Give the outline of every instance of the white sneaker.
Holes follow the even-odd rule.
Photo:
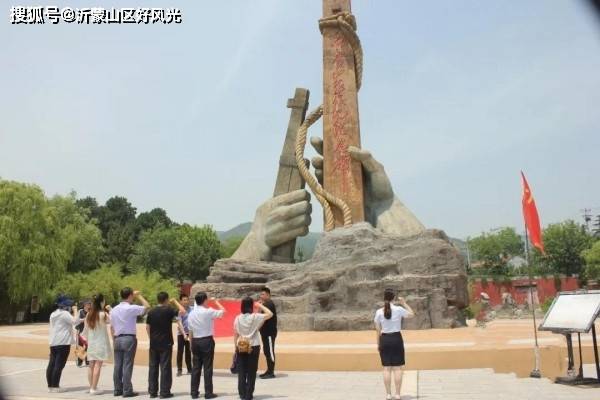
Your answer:
[[[99,390],[90,389],[89,394],[92,395],[99,395],[103,393],[101,392],[103,391]]]

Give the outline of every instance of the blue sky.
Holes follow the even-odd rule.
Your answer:
[[[35,5],[25,0],[4,4],[5,19],[0,28],[0,177],[40,184],[49,195],[75,190],[81,196],[93,195],[102,202],[112,195],[124,195],[141,211],[163,206],[174,220],[226,229],[252,218],[256,207],[273,193],[277,164],[289,116],[286,100],[298,85],[311,90],[311,107],[321,103],[321,38],[316,24],[321,12],[321,0],[127,1],[54,1],[38,5],[125,7],[143,6],[180,7],[183,13],[183,25],[117,26],[52,25],[16,26],[7,23],[10,5]],[[598,154],[600,150],[600,25],[582,1],[442,1],[354,0],[353,5],[365,54],[365,74],[359,101],[363,145],[384,164],[397,194],[428,227],[444,229],[450,235],[464,238],[498,226],[521,226],[519,169],[525,170],[537,202],[543,224],[580,217],[580,208],[600,206]],[[315,207],[312,230],[321,230],[321,210]],[[316,136],[321,128],[318,124],[310,133]]]

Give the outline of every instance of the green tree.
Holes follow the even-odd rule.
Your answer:
[[[225,240],[222,244],[222,250],[221,254],[222,258],[230,258],[237,250],[245,238],[242,236],[232,236]]]
[[[97,226],[91,221],[87,211],[78,205],[75,199],[75,194],[73,193],[66,197],[58,196],[53,197],[50,201],[50,205],[56,208],[59,222],[65,233],[68,245],[69,261],[67,267],[68,272],[83,271],[88,271],[99,267],[101,258],[104,252],[101,234]]]
[[[105,204],[98,209],[98,225],[101,231],[104,240],[105,252],[104,261],[111,263],[120,263],[126,266],[129,261],[133,251],[134,246],[137,240],[138,232],[136,222],[136,210],[126,198],[118,196],[114,196],[107,200]]]
[[[96,221],[98,223],[100,216],[100,208],[95,198],[89,196],[87,197],[76,200],[76,205],[82,209],[85,210],[89,218]]]
[[[582,252],[582,256],[585,261],[585,267],[583,271],[583,275],[585,279],[600,280],[600,241],[596,241],[590,249],[587,249]]]
[[[125,266],[125,272],[130,271],[126,267],[133,253],[134,248],[136,244],[136,232],[134,223],[130,223],[125,225],[113,225],[108,231],[107,236],[104,240],[105,252],[105,260],[110,263],[119,263]]]
[[[508,272],[507,262],[514,256],[522,256],[524,252],[524,246],[521,238],[516,232],[514,228],[507,227],[490,233],[485,233],[469,240],[469,245],[474,259],[483,263],[483,266],[491,272],[497,274],[503,274]]]
[[[135,248],[131,263],[132,267],[136,270],[157,271],[165,278],[175,278],[179,283],[189,279],[193,281],[204,279],[208,275],[209,267],[213,265],[215,261],[221,257],[221,244],[215,231],[210,226],[196,227],[185,224],[183,225],[169,228],[159,227],[151,231],[144,232]]]
[[[136,220],[137,227],[140,233],[144,231],[151,230],[159,226],[170,227],[174,224],[168,216],[165,210],[161,208],[155,208],[148,212],[144,212],[139,214]]]
[[[590,248],[593,240],[586,232],[583,226],[579,225],[570,219],[562,223],[550,224],[543,232],[543,239],[546,256],[540,256],[539,251],[536,255],[540,262],[546,265],[555,273],[562,273],[567,275],[578,274],[582,271],[584,264],[582,252]]]
[[[105,239],[107,237],[110,230],[117,226],[123,227],[135,223],[136,215],[136,210],[126,198],[118,196],[114,196],[107,200],[104,206],[101,206],[98,212],[99,214],[99,226]]]
[[[38,186],[4,180],[0,180],[0,297],[4,301],[8,300],[10,304],[21,304],[29,300],[32,295],[41,295],[64,275],[73,249],[73,244],[67,232],[63,229],[62,210],[49,203],[43,192]]]

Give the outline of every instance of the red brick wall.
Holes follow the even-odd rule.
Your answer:
[[[515,278],[511,279],[510,283],[502,282],[495,282],[490,279],[484,285],[479,277],[471,282],[472,288],[472,302],[478,299],[482,291],[489,294],[491,306],[502,305],[502,292],[509,292],[518,305],[526,303],[528,288],[528,278]],[[555,296],[557,292],[575,290],[580,288],[577,277],[560,277],[561,286],[557,291],[557,286],[553,277],[547,278],[542,278],[538,277],[533,279],[540,304],[544,302],[547,298]]]

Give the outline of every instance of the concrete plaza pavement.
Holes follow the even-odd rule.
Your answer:
[[[519,379],[513,374],[496,374],[490,369],[406,371],[401,400],[425,399],[430,400],[506,400],[510,399],[529,400],[600,400],[600,387],[593,388],[573,387],[553,384],[549,379]],[[386,399],[380,372],[328,372],[293,371],[279,373],[277,380],[257,380],[255,400],[335,400],[339,399],[376,400]],[[107,364],[102,373],[99,388],[105,393],[95,397],[85,393],[87,387],[86,368],[77,368],[71,360],[64,371],[61,385],[66,391],[56,394],[47,392],[45,377],[46,360],[21,358],[0,357],[0,387],[7,400],[57,400],[98,398],[103,399],[114,398],[112,394],[112,364]],[[215,390],[222,400],[238,399],[236,392],[236,377],[225,370],[217,370],[214,379]],[[147,366],[135,366],[133,379],[134,389],[141,394],[140,399],[147,399]],[[175,377],[172,391],[178,399],[189,398],[190,376]],[[589,364],[586,368],[586,376],[593,376],[592,368]]]
[[[520,377],[528,377],[534,362],[532,320],[494,320],[483,329],[475,326],[453,329],[437,329],[414,331],[408,330],[403,332],[407,354],[407,370],[425,370],[490,368],[499,373],[515,373]],[[356,331],[352,332],[280,332],[277,339],[277,369],[289,371],[331,371],[378,372],[381,368],[373,331]],[[46,358],[48,353],[48,323],[0,326],[0,357]],[[566,342],[564,336],[540,331],[539,338],[542,376],[550,378],[566,375]],[[215,368],[225,369],[229,367],[234,349],[231,336],[216,338]],[[138,324],[138,352],[136,356],[136,365],[148,365],[148,340],[144,324]],[[582,341],[584,363],[594,363],[591,334],[583,334]],[[265,368],[262,356],[260,369]],[[600,332],[600,323],[596,328]]]
[[[317,399],[321,400],[346,399],[386,399],[380,373],[372,372],[279,372],[277,379],[265,380],[256,379],[255,400],[284,400]],[[46,387],[45,374],[46,360],[0,357],[0,384],[5,395],[9,400],[74,399],[86,399],[93,398],[106,399],[113,398],[112,387],[112,378],[113,364],[107,364],[103,369],[98,389],[105,391],[102,395],[96,396],[87,395],[87,377],[85,368],[77,368],[71,360],[64,369],[61,386],[66,391],[56,394],[49,394]],[[226,370],[216,370],[213,379],[215,391],[222,400],[237,400],[237,376]],[[147,381],[148,367],[135,365],[133,379],[133,388],[141,394],[140,399],[148,398]],[[173,386],[172,391],[176,398],[190,398],[190,375],[179,377],[173,377]],[[402,400],[416,399],[416,372],[412,371],[408,373],[404,392],[408,394]],[[200,388],[201,397],[204,393],[202,380]]]

